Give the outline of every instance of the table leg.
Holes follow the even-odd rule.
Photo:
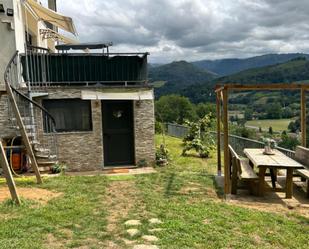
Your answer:
[[[292,198],[293,192],[293,170],[292,168],[288,168],[287,170],[286,181],[286,198]]]
[[[270,172],[272,184],[273,189],[277,188],[276,187],[276,173],[277,175],[276,169],[274,169],[270,168]]]
[[[259,196],[264,196],[265,180],[265,176],[266,168],[264,167],[259,167]]]

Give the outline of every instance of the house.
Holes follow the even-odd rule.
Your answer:
[[[12,141],[12,138],[20,137],[30,159],[31,164],[37,164],[41,171],[49,170],[50,166],[58,162],[65,163],[69,171],[81,171],[98,170],[110,167],[118,167],[151,164],[155,161],[154,136],[154,101],[153,88],[147,84],[147,59],[148,53],[114,53],[110,52],[111,43],[79,44],[59,33],[58,28],[76,34],[72,19],[56,13],[56,4],[55,0],[48,1],[49,9],[42,6],[37,2],[33,0],[22,1],[18,0],[0,0],[0,74],[6,76],[0,78],[0,138],[4,141]],[[9,15],[8,9],[12,10],[13,14]]]

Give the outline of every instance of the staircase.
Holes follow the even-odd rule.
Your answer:
[[[48,173],[51,171],[51,167],[58,162],[57,157],[57,148],[55,124],[54,118],[50,115],[46,109],[37,102],[33,100],[28,96],[29,90],[27,95],[19,89],[21,76],[17,73],[21,72],[20,67],[18,52],[16,52],[7,67],[5,74],[5,80],[7,91],[9,96],[8,105],[8,111],[10,123],[12,128],[16,129],[17,133],[21,135],[31,162],[31,170],[36,173],[38,181],[41,181],[40,172]]]

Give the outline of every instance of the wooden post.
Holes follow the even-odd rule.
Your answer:
[[[221,109],[220,92],[217,92],[216,97],[216,106],[217,124],[217,172],[218,176],[221,176],[222,169],[221,164]]]
[[[16,204],[20,205],[20,200],[12,174],[8,163],[4,149],[1,140],[0,143],[0,151],[1,161],[0,161],[3,171],[12,199]]]
[[[38,184],[42,183],[42,179],[40,174],[37,162],[31,145],[29,139],[19,111],[17,104],[15,100],[14,95],[11,88],[7,82],[6,84],[6,89],[9,95],[10,100],[12,107],[13,110],[16,116],[17,125],[19,126],[20,132],[24,143],[28,154],[30,158],[31,162],[31,166],[35,173],[37,181]]]
[[[230,194],[231,185],[230,174],[230,168],[229,153],[228,144],[229,146],[228,127],[228,89],[225,88],[223,91],[223,119],[224,145],[224,190],[225,194]]]
[[[307,130],[306,123],[306,95],[305,90],[303,87],[301,90],[301,132],[302,136],[301,143],[303,147],[306,147],[306,128]]]

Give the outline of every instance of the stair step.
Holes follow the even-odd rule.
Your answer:
[[[41,148],[43,147],[38,147],[39,145],[39,143],[38,143],[34,145],[34,150],[35,152],[49,154],[50,152],[50,150],[49,149]]]
[[[30,117],[21,117],[22,121],[27,122],[31,122],[32,120],[32,118]],[[13,122],[17,122],[17,120],[14,116],[13,118],[9,118],[9,120]]]
[[[24,125],[26,130],[34,130],[35,129],[35,125]],[[16,129],[20,129],[18,125],[14,126],[16,125],[12,126],[12,128]]]
[[[55,160],[48,160],[50,161],[45,160],[47,161],[40,159],[38,161],[37,159],[37,164],[38,162],[39,167],[44,166],[49,166],[47,165],[51,166],[57,163],[57,161]]]
[[[41,172],[50,172],[51,171],[51,167],[49,166],[40,166],[38,168],[40,173]],[[29,171],[30,172],[34,172],[34,171],[31,167]]]
[[[42,160],[46,159],[53,160],[53,159],[57,159],[57,156],[55,155],[43,154],[39,154],[35,153],[35,157],[38,159],[44,159]]]

